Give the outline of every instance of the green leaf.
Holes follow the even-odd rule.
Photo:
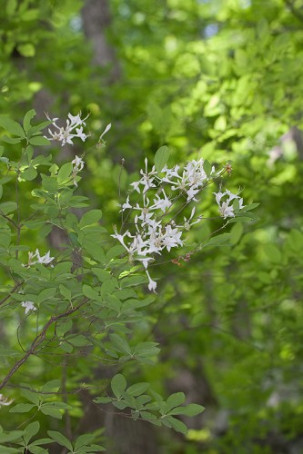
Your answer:
[[[230,233],[222,233],[224,234],[220,234],[212,238],[208,241],[204,247],[217,246],[221,246],[230,244]]]
[[[17,404],[8,411],[11,413],[26,413],[28,412],[36,406],[33,404]]]
[[[244,207],[243,207],[241,211],[244,212],[249,211],[254,209],[260,205],[260,203],[251,203],[253,204],[249,204]]]
[[[78,208],[85,207],[89,206],[88,199],[87,197],[81,196],[73,196],[70,201],[69,204],[70,207],[74,207]]]
[[[111,381],[111,387],[113,392],[117,398],[121,397],[121,396],[124,392],[127,386],[127,384],[126,380],[122,374],[118,374],[114,376]]]
[[[181,433],[185,435],[187,432],[187,428],[185,424],[179,420],[173,417],[169,416],[162,420],[164,425],[168,425],[167,426],[172,428],[176,431]]]
[[[125,250],[122,245],[115,245],[107,252],[106,257],[108,261],[125,253]]]
[[[31,127],[28,131],[28,136],[30,136],[34,135],[38,133],[43,129],[52,123],[49,121],[45,121],[41,123],[40,123],[37,125]]]
[[[19,431],[11,431],[8,433],[0,433],[0,443],[5,443],[14,441],[20,439],[21,437],[24,433],[24,431],[23,431],[17,430]]]
[[[19,136],[20,138],[24,138],[25,136],[24,130],[23,129],[20,124],[6,116],[2,115],[0,115],[0,126],[2,127],[11,134]]]
[[[95,439],[95,435],[93,434],[83,434],[85,435],[80,435],[77,439],[74,446],[75,446],[75,450],[77,450],[82,447],[89,444]]]
[[[50,143],[50,141],[46,138],[42,136],[34,136],[29,139],[29,143],[32,145],[38,146],[49,145]]]
[[[232,228],[230,234],[230,243],[233,245],[237,244],[241,237],[243,233],[243,224],[239,223],[236,223]]]
[[[114,347],[120,352],[126,353],[127,355],[131,355],[132,353],[132,351],[129,345],[126,340],[121,337],[117,334],[111,334],[110,337],[111,342],[113,347]]]
[[[64,435],[57,431],[53,431],[49,430],[48,432],[47,430],[48,435],[55,441],[62,446],[63,446],[70,450],[73,450],[73,447],[71,443]]]
[[[134,348],[134,352],[136,355],[149,356],[153,356],[158,354],[160,350],[157,346],[158,344],[159,343],[151,342],[139,342]]]
[[[10,448],[6,446],[0,445],[0,454],[20,454],[20,449],[14,448]]]
[[[48,444],[53,442],[53,440],[49,438],[43,438],[41,439],[36,440],[32,442],[31,441],[30,447],[44,444]]]
[[[127,287],[131,287],[141,285],[145,283],[146,283],[146,277],[141,275],[135,275],[133,276],[127,277],[122,279],[121,282],[121,288],[123,289]]]
[[[62,419],[62,414],[58,408],[56,408],[51,404],[46,403],[48,404],[43,404],[40,409],[41,412],[46,415],[53,417],[57,419]]]
[[[35,168],[33,167],[28,167],[28,168],[21,172],[21,177],[22,179],[27,181],[31,181],[36,178],[37,174],[37,172]]]
[[[158,173],[159,172],[160,172],[167,163],[170,155],[170,151],[167,146],[161,146],[157,151],[155,155],[154,161],[155,163],[155,167]]]
[[[107,296],[108,294],[112,295],[112,294],[117,288],[117,283],[115,279],[114,278],[110,278],[112,279],[105,280],[102,285],[101,288],[101,293],[103,297]],[[115,295],[116,297],[118,296],[116,295]]]
[[[77,335],[73,337],[68,337],[66,340],[76,347],[80,347],[84,346],[91,345],[91,343],[85,336],[81,335]]]
[[[43,392],[58,391],[61,385],[61,381],[59,379],[55,379],[47,382],[43,385],[42,390]]]
[[[92,300],[94,300],[99,301],[101,298],[98,292],[90,286],[86,284],[84,284],[82,288],[83,295]]]
[[[31,127],[31,122],[32,118],[36,115],[36,111],[33,109],[31,109],[25,114],[23,122],[23,127],[26,134]]]
[[[147,390],[150,386],[150,384],[145,382],[141,382],[130,386],[127,390],[127,394],[129,394],[136,397],[141,395],[145,392],[147,391]]]
[[[0,226],[0,246],[6,249],[9,247],[11,240],[11,231],[8,225],[4,225],[2,226],[4,227]]]
[[[42,188],[46,191],[52,193],[56,193],[58,190],[58,184],[56,179],[52,177],[49,177],[43,174],[41,175],[42,179]]]
[[[70,301],[72,297],[72,295],[71,290],[67,288],[67,287],[62,284],[59,285],[59,290],[62,296],[63,296],[68,300]]]
[[[208,177],[210,176],[212,168],[211,163],[210,165],[209,161],[205,160],[203,166],[205,172]]]
[[[48,454],[49,452],[49,450],[46,450],[46,449],[39,446],[36,446],[32,444],[31,443],[28,447],[30,451],[31,454]],[[51,440],[50,441],[51,443]]]
[[[146,411],[140,411],[140,415],[142,418],[143,419],[148,421],[160,427],[161,423],[155,415],[150,412]]]
[[[110,271],[105,270],[102,268],[92,268],[91,271],[96,275],[100,282],[105,282],[103,281],[108,280],[112,279],[112,275],[111,275]]]
[[[73,167],[73,165],[71,162],[67,162],[69,163],[66,163],[59,169],[57,177],[58,183],[61,184],[65,183],[70,180],[71,175]]]
[[[190,404],[184,407],[177,407],[172,409],[169,413],[169,415],[183,415],[192,417],[197,415],[201,413],[205,410],[205,407],[202,406],[197,404]]]
[[[124,403],[126,402],[118,401],[113,401],[113,405],[120,410],[123,410],[128,407],[128,404]]]
[[[24,439],[26,443],[27,444],[28,444],[31,438],[38,433],[40,426],[39,422],[37,421],[35,421],[27,426],[25,429]]]
[[[98,223],[102,216],[102,211],[100,210],[91,210],[89,211],[83,215],[79,223],[79,227],[80,229],[84,229],[86,227],[93,225],[98,224]]]
[[[166,402],[166,412],[168,412],[173,408],[178,406],[183,403],[184,403],[185,399],[185,394],[182,392],[178,392],[169,396]]]
[[[45,303],[50,301],[53,300],[55,295],[56,295],[57,289],[52,287],[53,288],[47,288],[42,290],[39,294],[37,299],[37,303]]]
[[[16,210],[17,208],[17,203],[15,202],[4,202],[0,204],[0,211],[4,214],[6,215]]]
[[[68,353],[72,353],[73,351],[73,346],[70,344],[66,342],[62,342],[64,343],[60,343],[60,347],[64,352]]]
[[[26,389],[22,389],[22,395],[28,400],[38,406],[41,400],[38,393]]]
[[[19,138],[12,138],[5,135],[0,137],[1,141],[5,142],[6,143],[12,144],[16,144],[21,142],[21,139]],[[7,158],[3,158],[1,159],[5,159]]]

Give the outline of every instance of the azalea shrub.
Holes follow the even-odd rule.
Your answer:
[[[77,423],[83,414],[83,406],[79,394],[80,389],[88,390],[92,402],[101,407],[110,404],[134,419],[141,419],[157,426],[165,426],[183,434],[187,431],[183,416],[197,416],[204,410],[203,403],[187,402],[182,390],[167,397],[156,392],[151,382],[135,381],[141,367],[151,367],[159,361],[160,346],[149,331],[140,332],[140,324],[150,325],[149,308],[159,297],[161,286],[157,281],[156,264],[186,261],[207,245],[221,244],[225,239],[222,229],[252,220],[254,204],[245,204],[240,193],[235,194],[224,188],[224,176],[231,173],[230,164],[218,169],[200,156],[190,162],[173,164],[173,154],[165,145],[155,153],[154,166],[146,161],[138,180],[131,182],[124,201],[117,208],[121,216],[121,226],[107,225],[100,207],[91,206],[89,198],[81,194],[81,180],[85,165],[85,142],[90,133],[86,130],[88,117],[69,114],[64,126],[58,118],[50,118],[39,124],[34,123],[35,111],[31,109],[24,117],[22,125],[6,116],[0,116],[1,135],[0,224],[1,299],[0,304],[2,327],[0,401],[1,422],[0,433],[0,453],[46,453],[53,446],[59,445],[69,453],[102,452],[104,443],[102,428],[90,434],[78,433]],[[203,212],[204,194],[206,203],[213,204],[213,217],[222,218],[221,226],[200,244],[191,242],[190,231],[198,228],[204,219]],[[84,152],[59,165],[50,152],[53,146],[72,146],[78,138]],[[109,372],[101,382],[94,378],[94,372],[100,364]],[[99,137],[98,144],[105,147],[104,136],[112,128],[110,123]]]

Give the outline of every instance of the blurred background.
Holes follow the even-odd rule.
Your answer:
[[[52,150],[61,162],[85,151],[86,168],[80,192],[89,197],[94,207],[102,209],[107,226],[120,224],[118,203],[125,199],[129,183],[135,179],[147,156],[151,162],[159,146],[166,145],[171,149],[171,165],[202,157],[218,167],[231,162],[232,171],[225,181],[229,189],[240,193],[246,203],[258,202],[255,222],[231,224],[225,231],[224,241],[196,252],[189,262],[156,264],[152,273],[158,277],[159,295],[149,310],[150,326],[138,326],[138,336],[152,335],[162,348],[159,362],[152,366],[142,366],[141,378],[152,382],[155,389],[162,393],[184,391],[189,401],[201,404],[207,408],[201,416],[188,419],[190,429],[186,437],[114,414],[105,417],[88,404],[83,391],[83,410],[78,433],[103,426],[112,439],[108,453],[131,454],[299,454],[303,452],[302,346],[303,234],[302,228],[303,114],[303,8],[301,0],[72,0],[32,1],[2,0],[0,15],[0,110],[19,121],[30,108],[35,108],[40,119],[50,116],[65,118],[68,112],[90,114],[87,123],[90,134],[87,144]],[[215,210],[211,188],[200,204],[205,219],[191,232],[187,250],[194,251],[215,230],[223,226]],[[96,146],[99,136],[110,121],[113,129],[105,136],[106,146]],[[56,244],[56,237],[46,240]]]

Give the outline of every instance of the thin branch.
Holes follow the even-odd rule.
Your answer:
[[[5,297],[1,300],[0,301],[0,306],[6,302],[12,295],[23,283],[23,280],[22,282],[16,283],[16,284],[6,297]]]
[[[0,384],[0,390],[4,388],[7,383],[10,379],[27,360],[31,355],[35,354],[38,347],[42,344],[46,337],[47,332],[51,325],[52,325],[59,320],[68,316],[80,309],[87,301],[87,298],[77,306],[63,313],[56,316],[52,316],[49,320],[44,326],[41,332],[36,336],[31,345],[29,349],[19,361],[18,360],[5,377]]]
[[[18,229],[18,226],[16,222],[8,216],[4,214],[2,210],[0,210],[0,215],[9,222],[17,229]]]

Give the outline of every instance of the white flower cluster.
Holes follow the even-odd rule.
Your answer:
[[[228,190],[226,190],[226,191],[222,193],[221,191],[217,193],[214,193],[216,198],[216,201],[219,207],[219,209],[221,216],[225,219],[228,217],[235,217],[235,215],[233,205],[233,200],[238,199],[239,206],[239,210],[243,208],[244,208],[243,202],[243,198],[240,198],[238,195],[234,194]]]
[[[171,185],[171,189],[174,191],[178,190],[184,192],[187,196],[187,202],[193,201],[197,201],[195,197],[200,191],[204,185],[209,179],[204,169],[204,159],[197,160],[199,161],[193,160],[187,163],[181,175],[179,175],[180,166],[176,166],[171,169],[165,167],[164,171],[165,175],[162,182],[166,182]],[[215,171],[213,167],[211,174],[215,174]]]
[[[61,142],[62,147],[67,143],[69,144],[73,144],[73,139],[76,137],[80,138],[83,142],[87,139],[88,135],[83,132],[83,128],[86,124],[85,121],[88,117],[88,116],[81,120],[81,113],[75,116],[68,112],[68,118],[66,121],[66,127],[61,127],[57,125],[58,118],[54,118],[52,119],[47,116],[48,120],[52,122],[52,124],[55,128],[55,130],[47,129],[50,137],[44,136],[49,140]]]
[[[182,233],[201,220],[202,216],[195,217],[195,206],[191,212],[189,218],[184,217],[181,225],[177,225],[174,219],[191,201],[197,202],[196,196],[209,180],[203,166],[203,159],[191,161],[185,165],[183,172],[178,165],[172,168],[164,167],[159,174],[154,167],[148,172],[148,163],[146,158],[145,163],[145,170],[140,171],[141,176],[140,180],[132,183],[134,190],[142,196],[142,204],[131,205],[128,195],[125,203],[121,206],[121,211],[131,210],[135,213],[134,218],[135,232],[131,233],[128,229],[122,234],[116,232],[112,236],[120,241],[132,260],[141,261],[145,269],[148,279],[148,287],[150,291],[155,291],[157,284],[151,278],[147,269],[153,258],[153,254],[160,254],[166,249],[169,253],[172,248],[183,246]],[[151,197],[146,194],[153,191]]]
[[[178,221],[179,214],[192,202],[198,202],[196,197],[207,184],[214,178],[220,176],[226,169],[226,167],[216,173],[213,166],[209,174],[205,171],[203,159],[189,161],[182,170],[179,165],[172,168],[164,167],[161,172],[157,172],[155,166],[148,172],[148,162],[146,158],[145,163],[145,169],[140,171],[141,179],[132,183],[133,190],[141,195],[142,203],[131,204],[129,195],[121,207],[121,211],[130,210],[123,223],[123,227],[130,218],[134,225],[133,231],[126,230],[121,234],[116,231],[113,237],[117,239],[128,253],[130,261],[136,260],[143,264],[148,280],[148,287],[150,291],[156,291],[157,283],[149,276],[148,267],[155,254],[160,254],[165,250],[169,252],[172,248],[183,246],[183,240],[182,236],[184,232],[190,230],[191,226],[197,223],[202,219],[201,215],[195,216],[196,207],[193,207],[189,218],[183,217],[182,222]],[[224,218],[235,216],[233,201],[238,198],[238,209],[244,208],[243,199],[227,190],[223,192],[214,193],[219,207],[220,215]],[[186,255],[188,261],[191,254]]]
[[[50,263],[54,260],[54,257],[50,257],[50,251],[49,251],[43,256],[41,256],[39,251],[40,250],[36,249],[35,253],[31,252],[28,253],[28,262],[27,266],[31,266],[37,264],[37,263],[46,265]],[[36,259],[38,260],[33,260]]]
[[[204,169],[204,159],[197,160],[193,160],[187,163],[182,173],[179,175],[180,167],[178,165],[172,168],[168,168],[165,166],[162,170],[164,177],[160,178],[154,166],[150,172],[148,172],[147,165],[147,159],[145,159],[145,171],[141,169],[140,173],[142,177],[139,181],[132,183],[132,185],[136,191],[140,193],[140,185],[143,186],[143,195],[149,188],[154,188],[159,185],[154,183],[168,183],[172,191],[180,191],[187,196],[187,203],[192,200],[196,201],[195,196],[209,179]],[[212,168],[212,173],[214,173],[214,168]]]

